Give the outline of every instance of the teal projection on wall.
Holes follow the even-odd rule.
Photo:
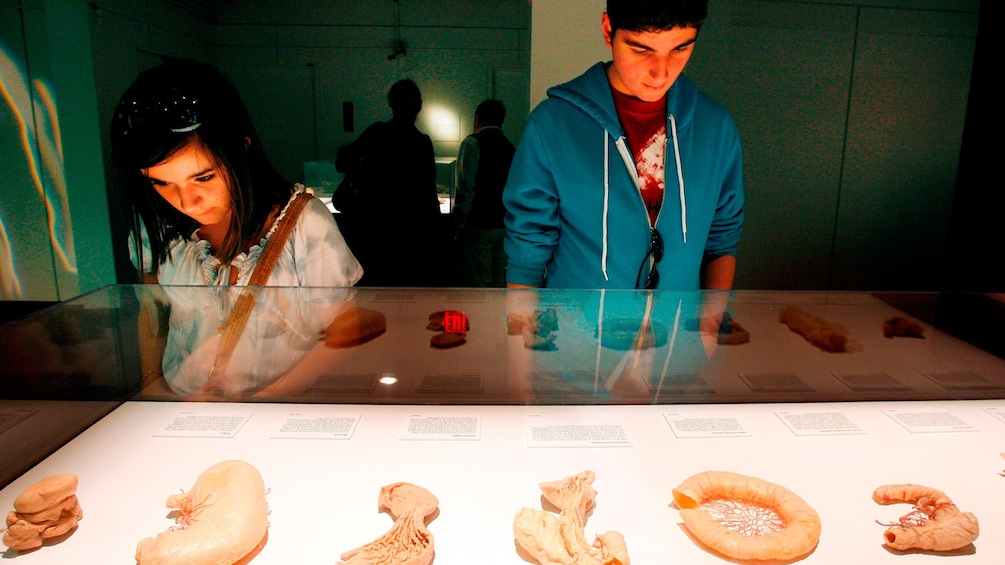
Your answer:
[[[48,0],[26,4],[0,5],[0,193],[0,300],[61,301],[116,281],[111,251],[107,195],[96,108],[87,3],[76,0]]]
[[[72,227],[69,216],[55,103],[49,86],[41,81],[32,81],[26,72],[26,60],[0,39],[0,96],[3,100],[3,132],[0,138],[0,164],[3,168],[3,198],[0,202],[0,220],[3,232],[0,236],[0,296],[6,299],[56,300],[54,269],[76,274]]]

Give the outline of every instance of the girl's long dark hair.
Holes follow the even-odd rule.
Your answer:
[[[196,222],[173,207],[156,192],[141,170],[159,164],[190,143],[200,143],[227,178],[234,212],[223,245],[213,253],[225,264],[257,243],[273,207],[285,205],[294,187],[276,171],[267,156],[246,108],[235,87],[223,74],[210,65],[194,61],[173,59],[141,73],[121,98],[110,127],[116,183],[132,209],[131,234],[139,258],[138,265],[142,270],[142,228],[147,232],[153,272],[167,259],[170,246],[176,239],[189,237],[198,226]]]

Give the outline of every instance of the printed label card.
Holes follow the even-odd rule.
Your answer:
[[[843,413],[832,411],[777,411],[776,416],[797,436],[851,435],[856,434],[866,434],[863,430]]]
[[[275,439],[351,439],[361,416],[359,413],[351,414],[343,414],[336,412],[315,412],[310,413],[289,413],[281,426],[271,437]]]
[[[571,422],[556,418],[548,418],[541,415],[529,415],[528,420],[528,426],[526,433],[528,447],[626,447],[631,446],[622,425],[602,422]]]
[[[665,413],[664,416],[674,434],[679,439],[692,438],[743,437],[751,437],[735,417],[710,414],[692,414],[686,415],[678,413]]]
[[[460,415],[450,415],[410,414],[408,418],[404,434],[399,438],[403,440],[433,440],[446,441],[469,440],[480,440],[481,420],[480,416]]]
[[[911,433],[969,432],[979,430],[952,413],[944,410],[900,409],[886,409],[882,412],[895,421]]]
[[[154,434],[155,437],[193,437],[216,438],[233,438],[250,418],[253,413],[207,413],[191,411],[182,411],[168,423]]]

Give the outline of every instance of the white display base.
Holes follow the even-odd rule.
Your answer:
[[[697,546],[685,533],[670,490],[693,473],[709,470],[733,470],[783,485],[805,499],[822,516],[823,532],[818,548],[803,563],[909,564],[934,562],[938,557],[924,554],[897,555],[882,547],[883,528],[874,520],[893,521],[910,509],[905,505],[884,507],[871,502],[872,489],[887,483],[913,482],[944,490],[963,511],[972,511],[980,520],[981,534],[969,553],[952,558],[953,563],[1002,564],[1005,552],[1005,467],[1005,400],[971,401],[712,405],[578,406],[405,406],[127,402],[0,492],[0,510],[6,513],[24,487],[50,474],[76,473],[84,516],[77,531],[62,543],[16,557],[19,565],[82,563],[133,563],[136,542],[171,527],[164,504],[167,496],[189,489],[201,471],[224,459],[243,459],[260,469],[268,489],[270,530],[268,543],[253,564],[334,564],[340,554],[378,538],[392,526],[392,518],[376,509],[381,486],[406,481],[427,488],[440,499],[439,515],[428,525],[435,538],[435,565],[520,564],[512,534],[512,518],[521,507],[542,508],[538,482],[560,479],[589,468],[596,473],[597,505],[586,525],[586,539],[611,529],[623,533],[634,565],[729,563]],[[184,415],[226,429],[197,432],[166,428]]]

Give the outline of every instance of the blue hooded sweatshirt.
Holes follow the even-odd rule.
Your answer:
[[[507,209],[506,224],[507,282],[541,287],[577,289],[616,288],[629,289],[644,285],[651,267],[659,270],[659,289],[698,290],[702,258],[735,255],[743,224],[742,156],[738,130],[727,110],[704,94],[682,73],[667,94],[668,117],[664,201],[655,225],[662,237],[664,249],[662,260],[654,265],[650,253],[652,237],[647,209],[636,183],[637,171],[615,108],[606,72],[607,63],[598,63],[576,79],[548,90],[548,97],[532,111],[513,160],[503,197]]]

